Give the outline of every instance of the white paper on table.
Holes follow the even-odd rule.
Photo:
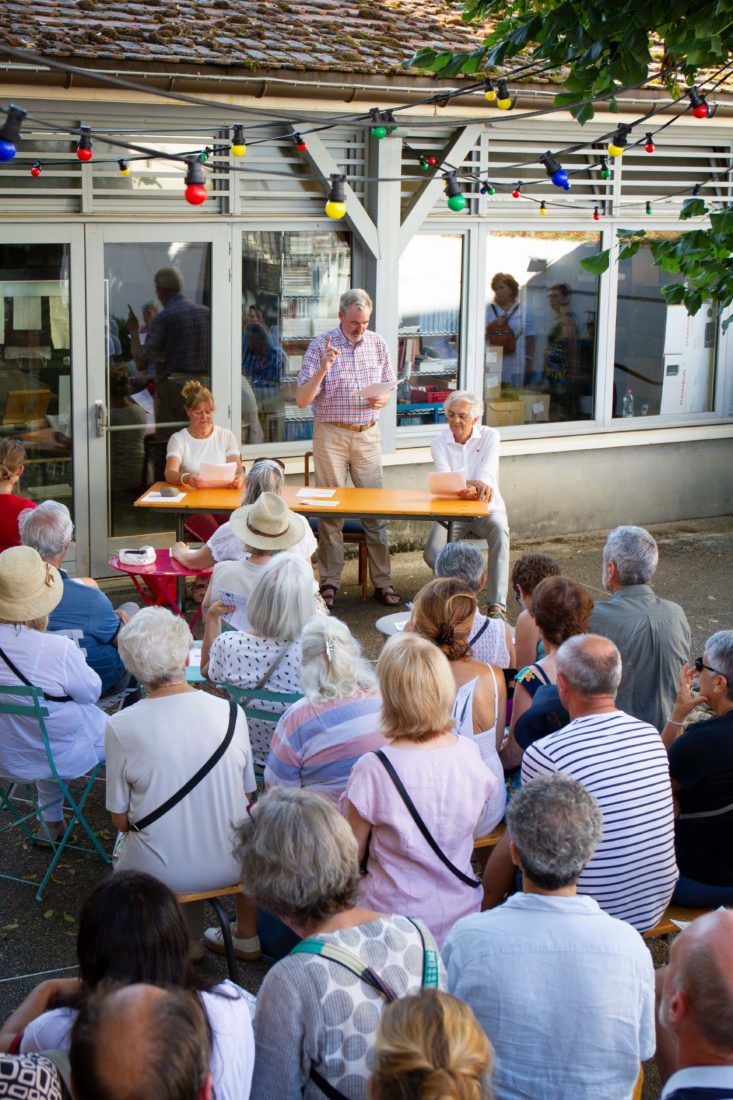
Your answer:
[[[151,490],[142,498],[144,502],[153,501],[157,502],[160,501],[172,504],[177,502],[185,498],[186,494],[185,492],[179,492],[174,495],[164,495],[158,490]]]
[[[333,497],[337,489],[319,488],[314,488],[305,486],[297,491],[296,496],[310,499],[319,498],[326,498]]]
[[[237,466],[235,462],[228,462],[223,464],[209,463],[202,463],[198,475],[202,479],[209,482],[220,485],[228,485],[233,481],[236,474]]]
[[[329,508],[338,506],[340,502],[336,500],[326,500],[321,498],[316,500],[306,499],[301,502],[306,506],[312,506],[320,508]]]
[[[251,625],[248,618],[248,597],[244,595],[229,591],[223,590],[219,593],[218,598],[221,603],[234,606],[234,611],[226,613],[222,617],[225,622],[236,630],[243,631],[247,631],[251,629]]]
[[[435,496],[453,496],[466,489],[466,475],[464,470],[439,473],[434,472],[428,473],[428,481],[430,493]]]
[[[361,390],[356,391],[358,396],[364,399],[371,398],[378,398],[387,394],[397,388],[397,384],[392,382],[386,383],[375,383]]]
[[[194,642],[189,652],[188,663],[188,667],[193,668],[199,668],[201,663],[201,641]]]

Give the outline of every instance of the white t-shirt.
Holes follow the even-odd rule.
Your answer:
[[[211,598],[212,602],[220,599],[220,593],[225,590],[248,598],[259,577],[263,566],[254,564],[246,556],[239,561],[220,561],[214,566],[211,578]]]
[[[215,425],[210,435],[204,439],[197,439],[192,436],[187,427],[175,433],[169,438],[166,458],[175,457],[180,458],[180,472],[198,475],[202,463],[223,464],[228,460],[241,456],[234,434],[229,430]]]
[[[240,709],[232,742],[214,768],[175,806],[140,833],[128,832],[116,869],[150,872],[176,892],[212,889],[238,881],[242,871],[232,855],[231,829],[244,816],[249,799],[246,794],[256,789],[246,718]],[[105,740],[107,761],[106,806],[111,813],[128,814],[132,823],[146,816],[173,795],[203,766],[226,735],[229,713],[228,702],[201,691],[146,699],[110,717]]]
[[[210,991],[199,993],[212,1033],[212,1048],[211,1069],[216,1100],[249,1100],[254,1061],[254,1042],[252,1022],[246,993],[231,981],[225,980]],[[27,1053],[54,1050],[69,1051],[72,1028],[78,1012],[70,1007],[46,1011],[26,1026],[21,1043],[21,1053]]]

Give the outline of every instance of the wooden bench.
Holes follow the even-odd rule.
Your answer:
[[[503,836],[506,830],[506,823],[502,820],[490,833],[474,841],[474,853],[477,849],[492,848],[497,845]]]
[[[224,896],[240,894],[242,890],[241,881],[229,885],[207,891],[180,893],[176,895],[179,904],[183,905],[200,901],[207,901],[213,909],[222,930],[229,978],[236,983],[238,978],[229,919],[219,899]]]
[[[655,937],[678,933],[681,930],[674,921],[689,922],[714,910],[703,908],[692,908],[670,905],[655,926],[643,933],[643,938],[648,939]]]

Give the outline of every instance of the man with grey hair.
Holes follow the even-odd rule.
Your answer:
[[[522,762],[522,783],[541,775],[562,772],[579,780],[597,799],[603,815],[603,836],[595,854],[578,879],[579,891],[594,898],[606,912],[627,921],[642,933],[655,925],[668,905],[677,877],[674,843],[673,802],[666,751],[657,730],[616,708],[614,699],[621,677],[621,657],[613,642],[594,634],[576,635],[562,644],[556,652],[557,685],[560,699],[571,719],[570,724],[527,747]]]
[[[671,948],[669,965],[657,973],[658,1016],[656,1060],[663,1083],[662,1100],[729,1100],[733,1095],[733,910],[720,910],[696,919],[677,936]]]
[[[339,326],[313,340],[305,353],[297,382],[296,402],[301,409],[312,405],[314,416],[313,451],[317,486],[346,486],[349,475],[356,487],[373,488],[383,486],[381,443],[378,411],[387,405],[396,382],[387,345],[383,338],[368,328],[373,302],[363,289],[351,289],[341,296],[339,311]],[[332,607],[341,582],[344,556],[342,530],[344,520],[320,518],[318,555],[321,594],[327,607]],[[366,535],[370,574],[375,588],[375,598],[391,608],[400,604],[400,598],[392,588],[386,519],[365,519],[361,521]]]
[[[591,630],[612,640],[620,651],[623,663],[623,673],[617,697],[619,708],[661,731],[674,703],[679,672],[683,663],[689,661],[691,641],[690,630],[684,611],[679,605],[656,595],[650,585],[658,564],[658,547],[652,536],[642,527],[622,526],[609,532],[603,552],[602,586],[612,597],[606,602],[597,602],[590,621]]]
[[[463,498],[487,503],[487,515],[452,522],[452,535],[459,539],[472,535],[486,540],[488,548],[487,593],[489,616],[505,618],[509,571],[509,532],[505,505],[499,490],[498,475],[500,436],[496,429],[481,424],[483,404],[473,393],[461,390],[453,392],[444,404],[448,426],[432,440],[431,449],[436,473],[465,472],[466,488],[457,494]],[[436,559],[447,538],[447,532],[441,524],[432,524],[424,553],[424,560],[431,568],[435,568]]]
[[[138,611],[138,606],[131,602],[124,604],[115,611],[109,599],[93,582],[87,583],[69,577],[62,565],[73,536],[74,528],[68,508],[60,502],[49,500],[41,502],[35,509],[28,509],[19,515],[19,526],[22,544],[36,550],[43,560],[58,569],[63,581],[63,597],[49,617],[48,630],[72,632],[80,635],[79,644],[85,654],[87,663],[101,678],[103,696],[121,691],[130,684],[130,676],[117,653],[117,636],[122,624]]]
[[[639,935],[627,924],[604,913],[593,898],[579,895],[576,884],[584,867],[592,857],[602,833],[602,816],[597,801],[582,784],[566,775],[548,775],[526,782],[507,806],[507,825],[512,862],[521,870],[523,892],[514,894],[499,908],[463,918],[454,926],[442,949],[450,991],[469,1004],[495,1048],[494,1090],[497,1100],[509,1100],[541,1095],[544,1100],[563,1100],[567,1097],[630,1097],[642,1061],[654,1053],[654,974],[651,956]]]
[[[502,619],[490,618],[476,611],[469,638],[472,653],[477,660],[504,668],[515,668],[515,651],[510,626]],[[486,585],[486,577],[483,554],[475,544],[465,541],[446,542],[435,562],[435,575],[439,578],[454,578],[462,581],[477,595]]]

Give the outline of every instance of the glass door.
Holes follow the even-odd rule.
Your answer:
[[[231,299],[229,233],[223,226],[100,226],[87,228],[88,262],[89,432],[92,563],[95,577],[108,572],[107,561],[119,546],[151,542],[160,547],[174,541],[174,526],[169,517],[133,508],[134,500],[154,481],[163,479],[168,438],[188,422],[180,393],[187,381],[194,378],[212,390],[216,405],[215,423],[231,427],[228,326]]]

